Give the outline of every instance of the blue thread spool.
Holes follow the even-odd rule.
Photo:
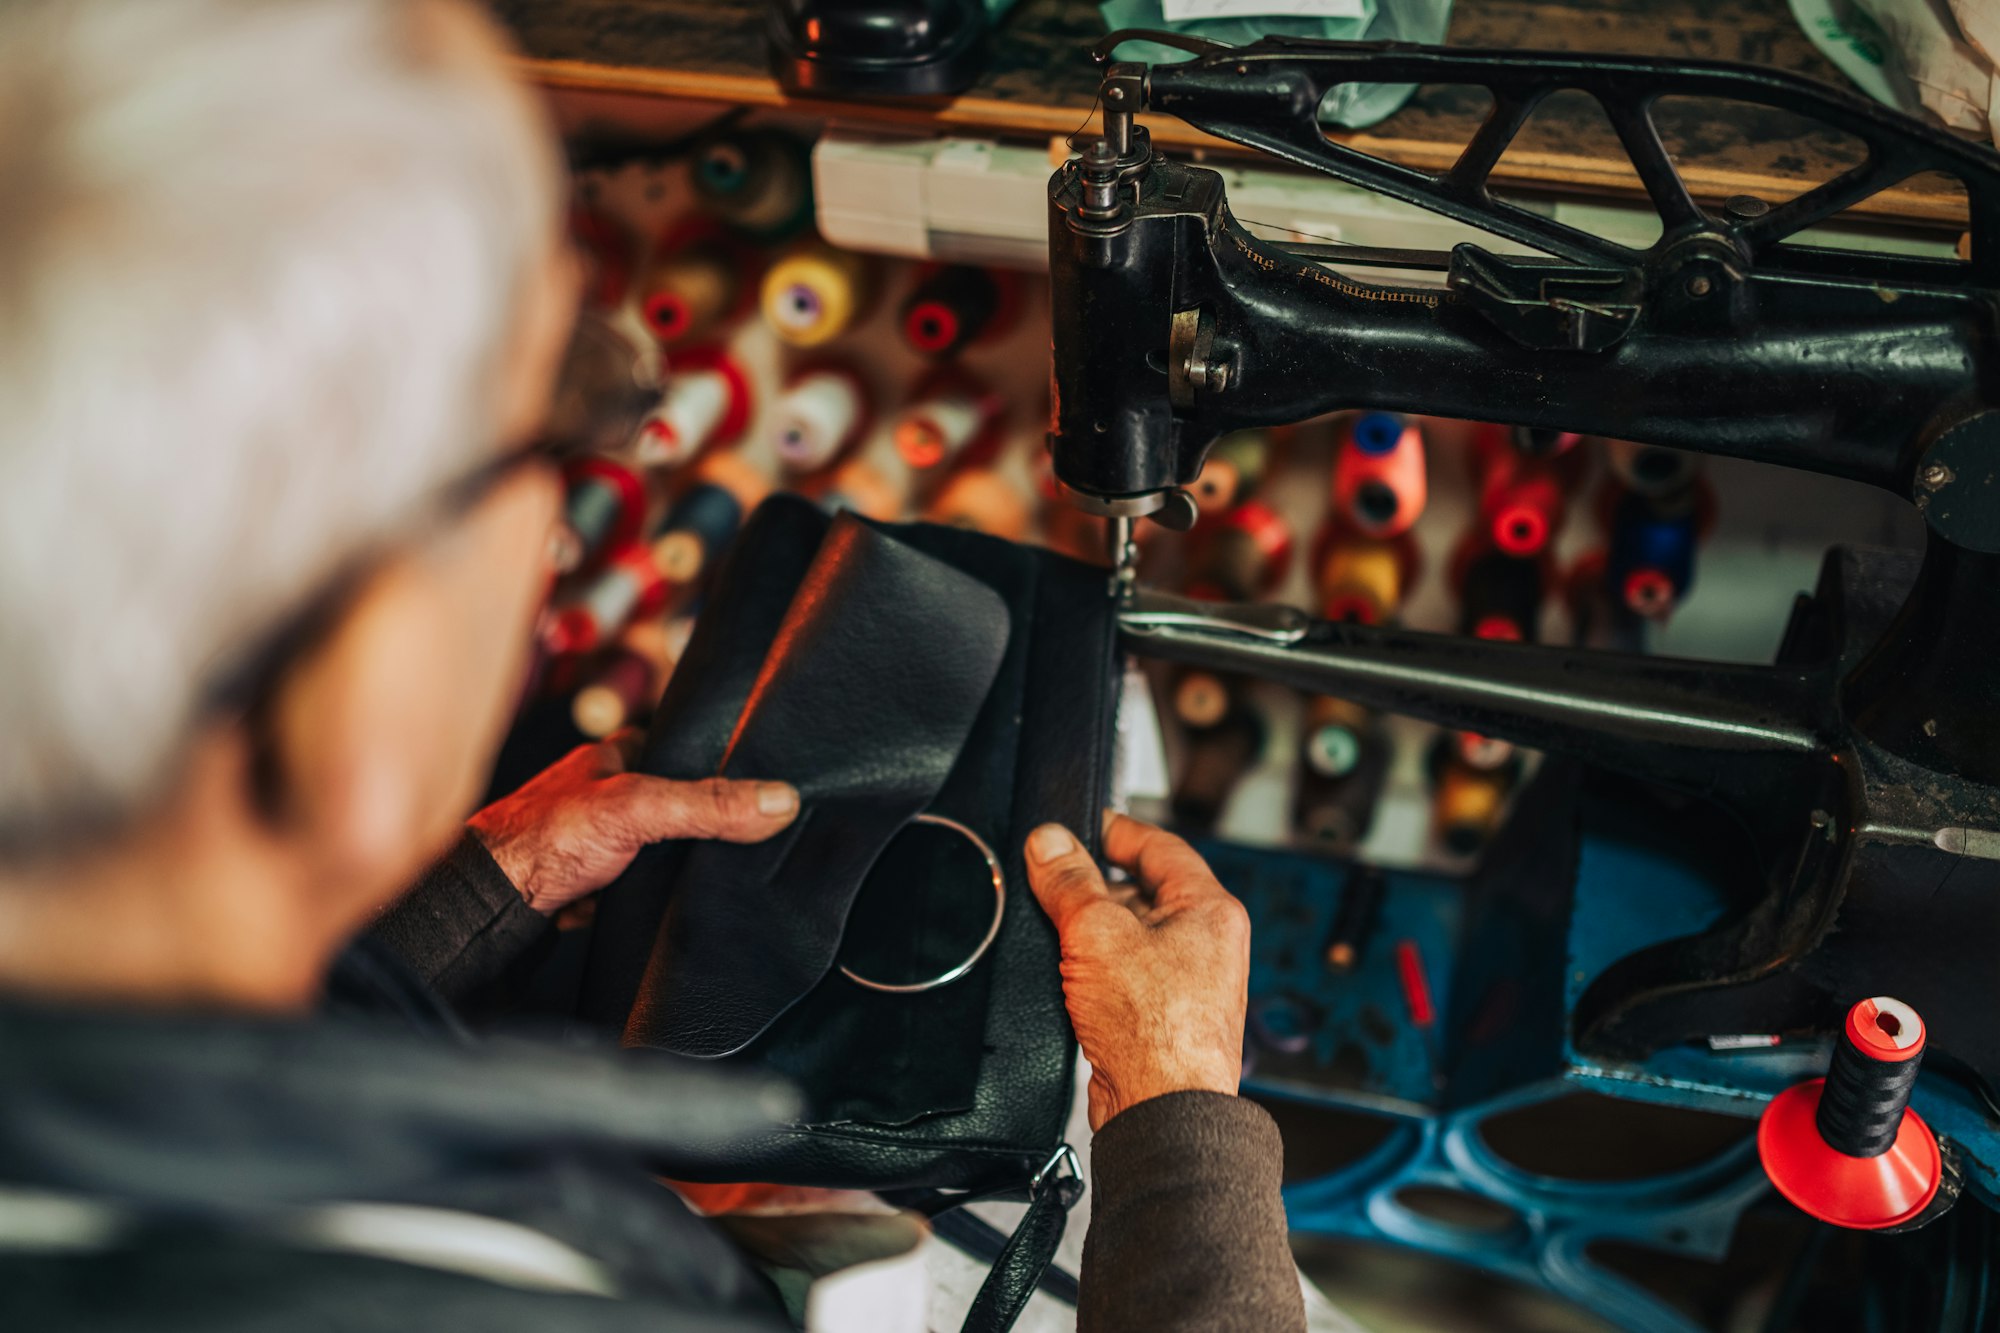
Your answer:
[[[1698,535],[1695,508],[1690,504],[1675,512],[1660,512],[1637,493],[1629,493],[1620,500],[1614,514],[1607,569],[1610,590],[1629,610],[1649,618],[1662,618],[1684,599],[1692,584]]]

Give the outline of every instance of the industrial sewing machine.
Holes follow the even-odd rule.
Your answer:
[[[1532,1174],[1498,1158],[1483,1132],[1496,1115],[1579,1088],[1742,1115],[1825,1069],[1851,1005],[1873,995],[1897,996],[1923,1016],[1929,1051],[1913,1102],[1943,1147],[1919,1205],[1863,1224],[1962,1231],[2000,1199],[2000,1024],[1992,992],[2000,948],[2000,162],[1993,152],[1797,76],[1724,64],[1268,39],[1235,49],[1149,32],[1192,53],[1185,63],[1107,65],[1101,131],[1050,181],[1055,475],[1075,502],[1110,518],[1123,582],[1125,644],[1139,655],[1264,678],[1532,747],[1555,757],[1516,821],[1532,825],[1467,889],[1390,875],[1388,910],[1454,953],[1429,1054],[1387,1040],[1335,1099],[1381,1110],[1398,1128],[1358,1165],[1287,1188],[1295,1228],[1423,1246],[1559,1292],[1630,1328],[1689,1330],[1689,1318],[1601,1264],[1595,1246],[1609,1238],[1714,1260],[1767,1180],[1748,1139],[1671,1174],[1609,1185]],[[1192,523],[1188,487],[1220,434],[1350,408],[1380,408],[1579,432],[1833,473],[1907,497],[1928,527],[1924,556],[1836,547],[1812,595],[1799,598],[1774,663],[1759,667],[1486,641],[1315,620],[1289,607],[1198,604],[1151,592],[1131,579],[1134,522]],[[1258,240],[1232,217],[1218,173],[1155,155],[1135,113],[1171,113],[1218,137],[1437,212],[1538,252],[1524,258],[1464,243],[1448,254]],[[1618,245],[1495,197],[1487,177],[1535,106],[1559,88],[1588,92],[1607,112],[1663,226],[1646,250]],[[1795,199],[1701,205],[1682,184],[1651,117],[1667,95],[1731,98],[1811,117],[1866,144],[1865,161]],[[1482,85],[1493,107],[1452,168],[1431,176],[1329,141],[1316,117],[1328,89],[1359,80]],[[1961,180],[1970,205],[1969,257],[1958,262],[1819,248],[1798,234],[1914,174],[1930,170]],[[1224,877],[1254,902],[1323,917],[1360,874],[1307,860],[1216,853]],[[1939,1327],[1983,1328],[1989,1241],[1938,1241]],[[1511,1220],[1475,1232],[1407,1207],[1412,1187],[1447,1188],[1503,1205]],[[1353,266],[1441,272],[1443,286],[1385,286],[1348,275]],[[1337,991],[1323,993],[1327,1029],[1357,1020]],[[1974,1254],[1979,1285],[1951,1293],[1948,1280]],[[1260,956],[1265,981],[1296,962]]]

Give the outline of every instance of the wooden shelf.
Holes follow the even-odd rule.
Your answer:
[[[518,38],[527,74],[553,89],[782,107],[812,116],[982,134],[1042,137],[1069,134],[1085,123],[1094,102],[1098,75],[1084,53],[1105,31],[1094,4],[1079,0],[1022,0],[1002,23],[987,71],[968,94],[949,100],[811,101],[787,97],[768,70],[761,0],[497,0],[496,9]],[[1780,0],[1458,0],[1447,44],[1726,59],[1801,73],[1844,86],[1844,78],[1816,52]],[[1691,189],[1707,200],[1745,192],[1775,203],[1794,196],[1859,160],[1859,146],[1832,131],[1772,110],[1736,104],[1701,104],[1663,110],[1662,130]],[[1493,175],[1495,184],[1556,193],[1638,198],[1638,181],[1607,123],[1590,98],[1555,97],[1527,124]],[[1454,160],[1484,111],[1484,92],[1461,87],[1426,86],[1396,115],[1371,128],[1336,135],[1345,144],[1419,169],[1442,170]],[[1963,199],[1941,184],[1915,180],[1872,199],[1852,213],[1872,220],[1952,226],[1963,218]],[[1159,144],[1238,151],[1171,118],[1145,120]]]

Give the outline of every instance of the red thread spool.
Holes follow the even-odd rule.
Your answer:
[[[565,571],[585,568],[606,551],[635,541],[643,523],[647,500],[644,485],[634,472],[611,459],[591,455],[565,466],[565,530],[559,564]]]
[[[1496,454],[1486,473],[1482,489],[1482,516],[1492,544],[1511,557],[1522,558],[1536,556],[1549,547],[1560,529],[1566,513],[1567,489],[1562,474],[1549,463],[1509,452]]]
[[[1889,997],[1872,997],[1850,1007],[1827,1077],[1789,1087],[1772,1100],[1758,1123],[1758,1152],[1777,1190],[1805,1212],[1825,1222],[1852,1229],[1877,1230],[1912,1222],[1933,1202],[1942,1181],[1942,1159],[1935,1135],[1908,1104],[1925,1045],[1925,1027],[1913,1008]]]
[[[1494,641],[1531,642],[1537,638],[1544,590],[1543,571],[1539,560],[1518,558],[1490,548],[1465,563],[1460,581],[1461,604],[1459,633]]]
[[[1423,437],[1415,423],[1390,412],[1364,412],[1349,422],[1343,434],[1335,464],[1334,503],[1344,523],[1362,534],[1375,537],[1392,537],[1407,531],[1417,521],[1427,502],[1427,471]]]
[[[670,587],[655,566],[651,552],[644,546],[630,546],[615,554],[600,573],[583,586],[572,600],[553,609],[545,627],[545,644],[552,653],[563,654],[591,652],[615,636],[630,620],[658,609],[664,605]]]
[[[909,405],[899,415],[894,434],[897,451],[909,466],[923,472],[986,462],[998,448],[1005,415],[1005,398],[963,371],[934,375],[921,384]]]
[[[1260,430],[1243,430],[1223,436],[1211,447],[1196,481],[1187,488],[1199,511],[1202,521],[1218,518],[1237,505],[1252,498],[1261,484],[1267,469],[1272,446],[1269,435]]]
[[[969,265],[930,265],[919,272],[918,283],[901,311],[901,329],[906,342],[917,351],[936,357],[949,357],[966,348],[1003,338],[1017,320],[1021,302],[1019,279],[1014,273]]]
[[[1281,581],[1289,565],[1294,543],[1290,527],[1272,507],[1253,499],[1228,512],[1206,541],[1196,574],[1189,584],[1189,595],[1214,600],[1248,600],[1267,595]]]
[[[712,446],[732,443],[741,436],[755,408],[750,378],[733,356],[718,347],[685,352],[674,358],[673,371],[660,400],[640,425],[634,445],[634,457],[644,466],[676,467],[689,462]]]
[[[758,278],[756,254],[730,237],[710,219],[699,216],[674,228],[661,240],[639,283],[639,311],[643,321],[659,342],[673,344],[713,338],[726,327],[741,322],[753,309]]]
[[[614,309],[624,301],[632,277],[634,241],[624,228],[604,214],[579,204],[570,213],[570,231],[584,260],[584,292],[587,303],[606,310]]]

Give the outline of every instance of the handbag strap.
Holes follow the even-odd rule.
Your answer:
[[[1029,1207],[997,1259],[971,1305],[961,1333],[1005,1333],[1013,1327],[1055,1255],[1064,1234],[1069,1211],[1083,1194],[1084,1186],[1073,1149],[1063,1143],[1031,1181]]]

